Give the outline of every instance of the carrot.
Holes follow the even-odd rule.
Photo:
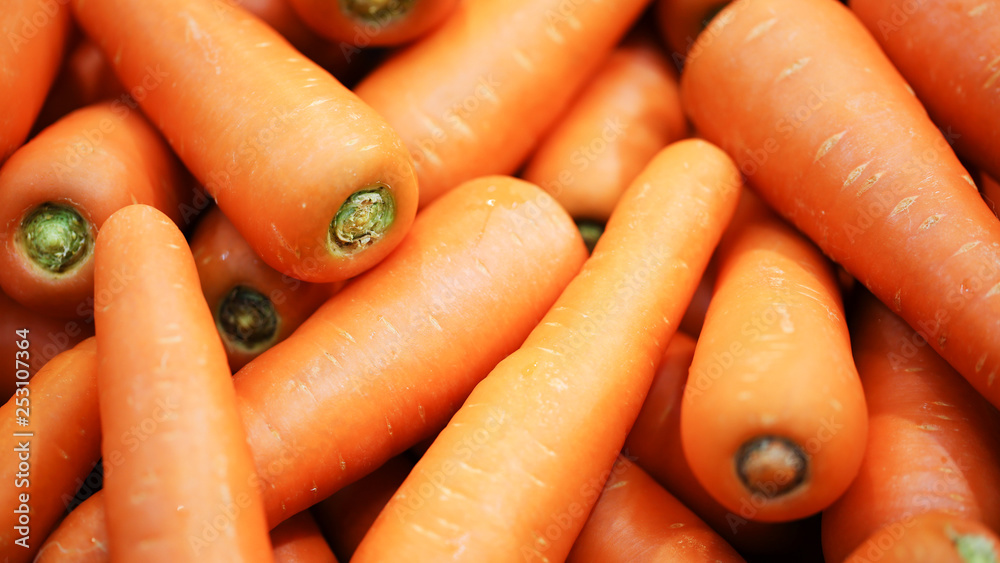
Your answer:
[[[0,165],[4,162],[25,140],[44,102],[48,91],[58,72],[70,26],[70,15],[65,3],[58,0],[5,0],[3,9],[0,13],[0,31],[4,40],[0,42],[0,67],[3,71],[0,75],[0,107],[5,108],[0,123]]]
[[[459,559],[473,561],[528,559],[558,560],[566,556],[593,505],[641,405],[660,357],[734,208],[739,184],[738,172],[722,151],[701,140],[676,142],[659,153],[625,192],[591,258],[519,350],[505,359],[480,383],[441,433],[373,525],[353,557],[356,562],[389,560],[404,552],[423,560]]]
[[[316,32],[332,41],[364,47],[373,46],[392,46],[410,42],[423,36],[439,25],[455,10],[459,0],[340,0],[333,2],[325,0],[289,0],[301,16]]]
[[[72,511],[44,542],[33,563],[104,563],[109,562],[107,530],[105,526],[105,492],[99,491]]]
[[[718,279],[695,352],[681,410],[681,431],[684,453],[697,479],[724,507],[747,518],[764,521],[787,521],[809,516],[828,506],[847,488],[861,466],[867,422],[863,390],[853,361],[844,311],[833,269],[816,248],[773,214],[748,190],[730,229],[720,246]]]
[[[106,99],[118,99],[135,107],[135,102],[127,97],[127,93],[115,75],[111,65],[98,46],[84,38],[69,52],[33,127],[33,136],[73,111]]]
[[[108,219],[96,241],[95,290],[112,295],[105,306],[96,309],[102,442],[105,465],[104,486],[109,544],[113,561],[196,561],[201,560],[272,561],[263,506],[255,488],[256,478],[236,409],[234,393],[224,351],[200,288],[194,261],[181,232],[165,215],[149,206],[135,205],[121,209]]]
[[[615,463],[610,476],[595,506],[567,558],[567,562],[618,561],[669,561],[699,563],[710,561],[719,563],[744,561],[742,557],[707,525],[636,465],[621,456]]]
[[[717,260],[713,257],[709,262],[685,314],[680,323],[679,330],[696,337],[700,334],[712,295],[717,275]]]
[[[824,551],[829,561],[839,561],[880,527],[916,514],[939,510],[979,521],[1000,530],[1000,440],[996,436],[1000,423],[999,414],[920,338],[918,334],[869,295],[860,300],[853,336],[858,367],[867,397],[870,422],[867,448],[861,471],[846,493],[823,514]]]
[[[0,408],[0,434],[6,455],[0,463],[0,478],[5,485],[0,490],[0,506],[3,510],[0,519],[0,553],[6,554],[5,563],[29,562],[65,511],[65,504],[100,457],[100,431],[98,413],[96,361],[96,343],[93,337],[51,360],[28,385],[20,386],[14,396]],[[31,348],[26,344],[19,357],[28,357]]]
[[[809,536],[806,523],[800,521],[792,522],[768,523],[749,520],[755,515],[746,511],[731,512],[716,501],[697,480],[686,461],[681,443],[680,412],[684,388],[695,349],[695,340],[683,332],[678,332],[671,338],[638,416],[626,440],[624,451],[638,465],[728,542],[742,553],[766,555],[786,554],[802,548],[803,540]]]
[[[28,381],[49,361],[62,352],[69,349],[93,334],[93,324],[80,321],[69,321],[51,318],[32,311],[21,305],[0,291],[0,335],[14,335],[19,330],[27,330],[30,347],[27,368],[16,362],[16,355],[19,350],[16,343],[20,340],[11,337],[0,340],[0,358],[6,359],[0,366],[0,400],[7,401],[14,393],[19,381]]]
[[[271,539],[274,549],[274,563],[337,563],[336,558],[323,537],[315,521],[307,510],[298,514],[285,521],[272,530]]]
[[[342,284],[313,284],[285,276],[263,263],[237,231],[230,221],[216,208],[211,208],[200,221],[191,240],[191,249],[195,260],[202,289],[225,347],[230,367],[235,372],[265,350],[285,339]]]
[[[975,191],[972,180],[872,37],[845,7],[831,0],[738,0],[718,14],[693,47],[682,81],[682,97],[699,132],[734,156],[763,198],[921,333],[937,351],[996,405],[1000,405],[1000,385],[991,385],[1000,370],[1000,250],[1000,225]]]
[[[343,560],[349,560],[376,518],[413,468],[414,462],[404,454],[391,459],[374,471],[356,482],[349,485],[314,506],[312,511],[338,557]]]
[[[526,166],[523,177],[552,193],[574,218],[606,222],[623,192],[656,153],[668,144],[686,136],[687,125],[680,105],[679,90],[675,74],[652,37],[639,37],[614,50],[553,129],[543,140]]]
[[[845,563],[996,563],[1000,558],[1000,540],[994,531],[980,522],[941,512],[933,512],[915,516],[909,515],[901,521],[891,523],[874,533],[846,559]]]
[[[380,117],[322,69],[296,52],[277,32],[226,0],[71,0],[79,24],[113,62],[116,73],[167,138],[173,148],[263,260],[280,272],[309,282],[343,281],[369,268],[386,256],[401,241],[416,212],[417,194],[412,163],[398,137]]]
[[[118,100],[87,107],[70,114],[47,129],[15,153],[0,171],[0,284],[8,295],[28,307],[45,314],[65,318],[87,319],[91,315],[94,293],[93,239],[105,221],[116,210],[136,202],[156,206],[176,222],[182,222],[181,205],[191,187],[187,176],[159,134],[140,114]]]
[[[991,177],[984,173],[980,174],[980,192],[984,200],[997,217],[1000,218],[1000,184]]]
[[[715,16],[728,4],[731,0],[657,0],[655,7],[655,18],[661,32],[671,52],[671,57],[678,68],[682,67],[687,54],[698,36]]]
[[[995,177],[1000,176],[1000,5],[980,0],[918,1],[886,0],[850,0],[850,8],[868,29],[925,106],[931,117],[954,141],[956,151]]]
[[[357,279],[313,314],[292,336],[248,364],[235,377],[239,406],[258,470],[266,485],[263,492],[270,520],[273,524],[323,499],[440,429],[476,384],[502,359],[517,347],[579,269],[586,252],[570,218],[550,197],[526,182],[506,177],[488,177],[471,182],[423,213],[402,247],[372,274]]]
[[[444,24],[423,40],[386,61],[357,86],[356,93],[382,115],[400,135],[413,157],[419,179],[421,207],[463,182],[485,174],[513,174],[587,79],[593,74],[649,0],[620,0],[614,3],[595,0],[478,0],[461,2]]]

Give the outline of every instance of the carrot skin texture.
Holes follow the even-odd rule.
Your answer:
[[[0,334],[13,336],[0,340],[0,358],[15,358],[18,350],[14,336],[16,330],[28,329],[28,336],[30,357],[28,363],[29,380],[50,360],[94,334],[93,324],[76,320],[55,319],[35,312],[18,303],[0,291]],[[4,402],[11,397],[17,387],[17,373],[19,366],[12,360],[0,365],[0,397]]]
[[[317,504],[311,509],[337,556],[344,561],[349,561],[371,525],[413,468],[414,463],[405,454],[393,458],[368,475],[344,488]]]
[[[995,176],[1000,176],[1000,7],[994,3],[977,0],[958,0],[946,2],[921,2],[909,7],[899,0],[850,0],[849,6],[877,40],[888,57],[914,90],[934,121],[954,143],[955,150],[980,168]]]
[[[518,351],[507,357],[480,383],[438,437],[376,521],[355,554],[355,562],[387,560],[404,551],[424,560],[502,561],[516,558],[564,559],[598,495],[640,407],[662,353],[735,206],[740,180],[732,162],[720,149],[700,140],[676,142],[658,154],[627,190],[590,259]],[[558,534],[545,531],[555,521]]]
[[[489,177],[469,182],[423,213],[401,248],[370,274],[357,279],[313,314],[292,336],[248,364],[235,377],[239,408],[262,482],[269,520],[273,524],[321,500],[442,428],[479,380],[520,344],[582,264],[587,254],[573,222],[550,196],[531,184],[508,177]]]
[[[464,181],[488,174],[511,174],[517,169],[574,95],[635,20],[649,0],[622,0],[615,2],[584,0],[574,3],[568,13],[562,0],[479,0],[461,2],[444,24],[424,39],[386,61],[357,86],[356,93],[382,115],[400,135],[412,155],[419,179],[421,208]],[[399,92],[405,83],[406,93]]]
[[[200,221],[191,239],[191,246],[203,292],[211,310],[227,353],[229,365],[232,371],[237,371],[267,348],[283,341],[311,314],[343,284],[312,284],[289,277],[264,264],[221,211],[217,208],[211,208]],[[273,337],[262,343],[249,342],[252,335],[241,338],[240,332],[224,331],[220,318],[221,309],[233,290],[239,287],[254,290],[266,299],[277,319]],[[249,331],[253,330],[252,326],[239,325]]]
[[[995,531],[978,521],[942,512],[931,512],[905,518],[900,521],[891,523],[873,533],[868,539],[845,559],[844,563],[954,563],[996,562],[1000,553],[1000,541]],[[979,554],[986,556],[977,558],[968,556],[959,550],[956,539],[964,536],[967,543],[973,537]]]
[[[741,563],[745,560],[706,524],[656,482],[638,466],[624,458],[619,458],[596,504],[567,558],[567,562],[610,561],[655,561]]]
[[[941,511],[982,522],[994,529],[1000,529],[1000,440],[996,437],[1000,424],[1000,415],[907,325],[869,294],[859,299],[854,334],[856,362],[866,391],[870,421],[868,445],[860,473],[845,494],[823,514],[823,541],[826,560],[839,561],[881,527],[924,512]]]
[[[124,86],[143,89],[142,109],[165,135],[169,143],[265,262],[283,273],[305,281],[320,282],[341,281],[366,270],[386,256],[406,234],[416,211],[417,189],[412,162],[400,140],[381,117],[317,65],[303,57],[279,34],[254,16],[224,0],[73,0],[74,14],[82,27],[110,58]],[[394,218],[381,237],[352,253],[336,254],[330,249],[330,224],[350,195],[376,184],[386,185],[395,201]]]
[[[47,315],[68,319],[88,319],[92,313],[94,290],[92,240],[108,217],[122,207],[135,203],[153,205],[177,223],[183,222],[181,208],[190,189],[190,179],[155,128],[137,111],[119,100],[96,104],[76,111],[53,124],[17,151],[0,170],[0,283],[5,293],[26,306]],[[48,272],[30,259],[24,245],[22,223],[27,216],[46,202],[72,207],[85,222],[90,241],[77,262],[61,273]]]
[[[861,463],[868,425],[863,391],[851,354],[850,340],[838,286],[831,265],[812,244],[769,211],[750,191],[743,193],[740,208],[719,249],[719,274],[693,360],[681,410],[681,432],[685,456],[699,482],[722,504],[735,513],[748,505],[756,508],[753,519],[764,521],[789,521],[809,516],[827,507],[849,486]],[[772,475],[754,488],[742,481],[738,469],[743,444],[768,435],[790,440],[804,456],[803,467],[791,471],[804,480],[796,486],[793,475]],[[813,343],[824,342],[818,350]]]
[[[392,46],[410,42],[425,35],[439,25],[455,10],[459,0],[414,0],[410,2],[397,2],[401,4],[410,4],[409,8],[399,15],[379,15],[375,17],[358,17],[345,8],[346,1],[331,2],[323,0],[288,0],[299,14],[316,32],[333,42],[344,43],[362,47]]]
[[[614,50],[553,129],[540,144],[526,166],[523,177],[549,191],[575,219],[585,218],[605,223],[622,193],[656,153],[669,144],[687,136],[687,123],[680,104],[679,85],[675,74],[652,37],[627,42]]]
[[[194,261],[183,235],[165,215],[149,206],[135,205],[118,210],[105,224],[96,242],[95,288],[113,295],[105,306],[96,310],[103,459],[112,460],[105,468],[104,486],[111,561],[273,561],[264,511],[254,484],[254,469],[239,418],[225,353],[201,291]],[[155,424],[151,431],[135,432],[151,421]],[[215,538],[203,532],[207,525],[215,527]],[[226,522],[223,527],[214,522],[221,514]]]
[[[97,492],[81,504],[68,515],[45,541],[33,563],[106,563],[110,561],[108,551],[109,545],[105,523],[105,491]]]
[[[980,175],[980,191],[984,200],[996,216],[1000,219],[1000,184],[996,180],[984,173]]]
[[[845,7],[831,0],[738,0],[716,17],[691,51],[682,80],[682,99],[700,133],[732,154],[763,198],[929,340],[935,349],[995,405],[1000,405],[1000,385],[992,385],[1000,370],[1000,226],[976,192],[971,178],[868,31]]]
[[[5,452],[19,452],[27,443],[31,464],[30,479],[22,481],[17,477],[19,456],[15,453],[3,460],[0,475],[5,485],[0,491],[0,506],[3,510],[0,552],[7,554],[7,563],[29,562],[42,544],[38,539],[47,536],[64,512],[64,499],[72,496],[100,456],[100,429],[98,415],[96,360],[96,342],[92,338],[57,356],[24,388],[0,408],[0,428]],[[30,517],[29,550],[13,543],[22,536],[16,530],[19,514],[15,512],[22,504],[18,497],[23,494],[30,494]],[[18,401],[26,398],[30,423],[25,426],[16,425]],[[30,437],[15,436],[23,432],[33,433]]]
[[[59,70],[70,27],[70,16],[68,7],[63,3],[40,0],[7,0],[0,15],[0,27],[4,40],[0,44],[0,66],[4,71],[0,76],[0,107],[6,108],[0,120],[0,165],[4,162],[25,140],[44,103],[47,93]],[[17,107],[17,112],[8,109]]]
[[[797,540],[806,535],[800,522],[769,523],[750,520],[755,514],[753,506],[743,507],[735,513],[724,507],[709,494],[693,474],[684,454],[681,441],[680,413],[685,384],[695,349],[695,339],[680,331],[671,338],[639,414],[627,437],[623,451],[639,466],[741,553],[766,554],[785,553],[799,547]]]
[[[315,520],[307,510],[292,517],[280,524],[271,531],[271,541],[273,546],[275,563],[337,563],[337,560],[322,534]]]

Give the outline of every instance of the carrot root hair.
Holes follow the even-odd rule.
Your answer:
[[[57,274],[64,273],[80,262],[88,253],[93,244],[90,225],[72,206],[47,202],[36,207],[27,214],[21,222],[19,236],[23,251],[33,264],[50,273]]]
[[[346,255],[362,250],[380,239],[389,230],[395,219],[395,200],[389,188],[382,184],[374,184],[351,194],[341,206],[330,225],[328,246],[333,254]]]
[[[341,0],[342,10],[349,16],[365,21],[384,23],[403,17],[411,10],[416,0]]]
[[[949,528],[946,532],[948,536],[962,560],[968,563],[998,563],[998,555],[993,546],[993,541],[988,537],[978,534],[973,533],[969,534],[960,534]]]
[[[788,438],[777,436],[760,436],[747,441],[741,446],[735,458],[737,472],[741,481],[750,492],[762,494],[768,498],[775,498],[788,494],[796,489],[804,481],[808,471],[808,463],[806,455],[798,445]]]
[[[266,296],[255,289],[244,286],[236,286],[225,296],[220,305],[218,317],[218,327],[225,340],[234,347],[251,352],[270,346],[277,334],[279,321],[273,302]]]

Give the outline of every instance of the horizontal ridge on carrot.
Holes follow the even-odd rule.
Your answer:
[[[1000,529],[1000,423],[1000,414],[923,341],[917,333],[867,292],[856,300],[852,329],[857,365],[866,394],[870,420],[866,451],[860,473],[842,497],[822,514],[824,552],[828,561],[840,561],[880,527],[925,512],[940,510],[983,522],[994,529]]]
[[[566,557],[597,497],[636,417],[662,354],[736,205],[741,180],[733,163],[721,150],[702,140],[676,142],[658,153],[624,193],[591,257],[518,350],[506,358],[477,386],[419,462],[376,521],[353,557],[356,563],[393,560],[403,555],[419,560],[509,561],[515,559],[561,560]]]
[[[650,160],[665,146],[686,136],[687,124],[680,104],[678,79],[652,36],[637,34],[615,49],[559,121],[541,142],[528,162],[521,176],[550,192],[574,218],[606,222],[622,193]]]
[[[236,398],[225,352],[200,288],[194,259],[181,232],[164,214],[146,205],[132,205],[115,212],[104,225],[96,241],[95,290],[112,295],[105,306],[96,308],[98,379],[108,545],[112,561],[273,561],[267,525],[250,454],[236,408]]]
[[[833,0],[738,0],[720,12],[691,49],[681,81],[682,98],[699,133],[731,153],[752,185],[766,201],[917,330],[996,407],[1000,401],[1000,247],[1000,224],[979,196],[970,177],[905,82],[864,27],[847,8]]]
[[[446,19],[455,8],[460,0],[288,0],[308,24],[317,32],[331,41],[366,47],[399,45],[420,38]]]
[[[120,100],[85,107],[62,118],[18,150],[0,170],[0,283],[5,293],[31,309],[62,318],[89,318],[93,310],[93,245],[98,232],[105,220],[118,209],[134,203],[148,204],[161,210],[176,223],[183,222],[182,204],[189,200],[192,189],[190,178],[157,131],[139,112]]]
[[[413,165],[404,145],[383,119],[325,71],[296,51],[278,32],[227,0],[72,0],[76,20],[112,61],[116,72],[178,154],[261,258],[274,269],[307,282],[342,281],[367,269],[385,257],[403,238],[416,212],[417,188]]]
[[[419,179],[421,207],[465,181],[488,174],[513,174],[563,109],[633,23],[649,0],[573,0],[477,0],[460,2],[446,22],[421,41],[390,58],[358,84],[356,93],[388,120],[411,152]]]
[[[789,521],[815,514],[833,503],[851,483],[861,465],[867,428],[864,394],[852,356],[849,335],[839,289],[831,265],[815,246],[778,218],[751,192],[746,190],[729,231],[720,245],[718,278],[692,362],[681,409],[681,433],[685,456],[699,482],[722,505],[746,520]]]
[[[201,218],[190,242],[203,292],[211,310],[227,353],[230,367],[235,372],[265,350],[286,338],[342,284],[312,284],[283,275],[262,262],[219,209],[215,206]]]
[[[915,1],[893,0],[849,0],[849,6],[878,42],[894,65],[906,79],[937,124],[954,140],[956,151],[995,177],[1000,177],[1000,4],[982,0]]]
[[[0,524],[0,553],[5,554],[5,563],[25,563],[31,560],[48,534],[64,514],[66,500],[75,494],[80,484],[100,457],[100,428],[98,408],[96,341],[92,338],[52,359],[27,385],[19,387],[14,397],[0,408],[0,433],[3,451],[9,454],[0,461],[0,478],[4,484],[0,489]],[[27,472],[20,466],[21,461],[29,461]],[[26,346],[21,352],[31,353],[30,347]],[[27,424],[18,424],[19,419],[27,420]]]

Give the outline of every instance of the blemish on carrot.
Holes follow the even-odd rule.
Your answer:
[[[846,134],[847,130],[844,130],[831,136],[821,144],[814,158],[814,162],[817,162],[827,154],[842,138]]]
[[[962,254],[974,248],[980,244],[980,241],[973,241],[975,242],[966,243],[955,252],[954,256]]]
[[[939,222],[943,218],[938,213],[927,218],[918,228],[920,230],[925,230],[929,228]]]
[[[779,73],[775,81],[778,82],[799,71],[807,65],[812,59],[808,57],[806,57],[798,60],[790,66]]]
[[[860,188],[856,195],[861,196],[876,183],[880,180],[884,173],[885,172],[879,172],[868,178],[864,184]]]
[[[989,3],[983,3],[971,9],[967,14],[971,17],[976,17],[980,15],[989,7]]]
[[[871,159],[857,167],[849,173],[843,184],[843,188],[846,188],[856,181],[857,179],[865,169],[871,162]]]
[[[898,214],[905,212],[913,203],[919,196],[910,196],[900,201],[890,214],[889,217],[892,217]]]
[[[755,26],[745,38],[744,43],[750,42],[768,31],[778,20],[778,18],[772,18]]]

